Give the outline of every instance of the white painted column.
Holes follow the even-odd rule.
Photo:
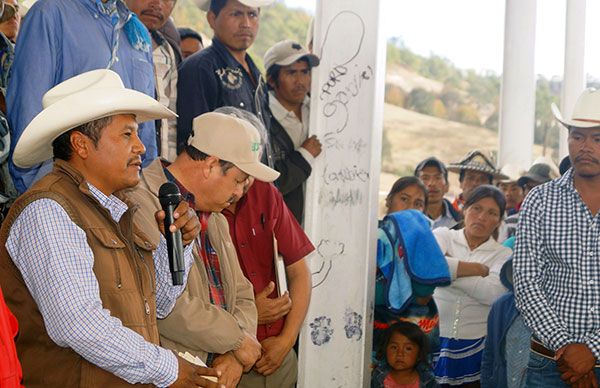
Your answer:
[[[321,58],[321,65],[313,70],[310,132],[317,134],[323,145],[323,153],[317,158],[307,185],[305,229],[318,250],[310,258],[313,286],[311,303],[300,339],[299,366],[299,387],[307,388],[324,387],[369,387],[373,314],[379,172],[380,174],[385,62],[385,41],[380,32],[380,0],[319,0],[316,9],[314,50]]]
[[[531,165],[534,136],[535,104],[535,82],[534,65],[536,22],[536,0],[506,0],[504,50],[503,73],[502,77],[499,126],[499,149],[498,166],[500,167],[508,163],[514,164],[521,168],[526,169]]]
[[[585,87],[584,60],[585,43],[586,5],[586,0],[567,0],[566,17],[565,49],[564,70],[561,97],[561,112],[564,117],[571,117],[572,111],[578,97]],[[568,154],[567,139],[567,131],[561,126],[559,133],[559,158],[561,159]]]

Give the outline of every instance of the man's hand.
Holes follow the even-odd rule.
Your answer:
[[[586,374],[581,378],[575,382],[569,385],[573,388],[598,388],[598,383],[594,369]]]
[[[242,366],[245,372],[249,371],[261,355],[261,345],[253,335],[246,333],[243,341],[239,349],[233,351],[233,355]]]
[[[302,147],[306,149],[313,157],[317,157],[321,152],[322,151],[322,147],[321,143],[316,136],[317,135],[312,135],[305,140],[301,146]]]
[[[280,336],[275,336],[264,339],[261,343],[263,350],[263,355],[257,363],[254,369],[261,374],[267,376],[275,372],[281,365],[287,354],[292,348],[293,344]]]
[[[225,385],[226,388],[235,388],[239,382],[241,378],[243,371],[243,367],[231,353],[227,353],[222,355],[217,356],[214,360],[212,366],[221,373],[221,377],[219,378],[219,382]]]
[[[273,291],[275,287],[275,283],[270,282],[262,291],[255,296],[255,302],[258,313],[258,324],[268,324],[278,320],[288,314],[292,306],[292,302],[287,291],[284,295],[274,299],[268,297]]]
[[[590,371],[594,374],[594,367],[596,360],[592,352],[585,344],[579,343],[573,343],[565,346],[557,351],[558,358],[557,363],[558,368],[561,373],[561,379],[568,384],[579,382],[579,380],[584,379],[582,383],[583,384],[591,384],[595,381],[597,387],[597,382],[594,375],[594,380],[584,378],[588,375]],[[585,386],[593,386],[591,385],[582,385]]]
[[[218,383],[209,380],[201,376],[207,376],[220,377],[221,373],[212,368],[209,368],[197,366],[187,361],[180,357],[177,357],[178,363],[178,378],[171,386],[171,388],[195,388],[199,387],[210,388],[222,388],[223,386]]]
[[[193,241],[198,235],[201,229],[199,220],[194,210],[190,208],[186,201],[181,201],[175,210],[174,215],[175,222],[169,228],[170,232],[174,232],[181,229],[183,244],[187,245]],[[163,235],[165,234],[164,225],[164,220],[166,216],[164,211],[162,209],[154,214],[159,227],[160,231]]]

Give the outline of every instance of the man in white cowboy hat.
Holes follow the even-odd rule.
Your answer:
[[[184,147],[192,130],[192,122],[194,118],[206,112],[213,111],[220,106],[233,106],[256,114],[268,129],[269,125],[268,100],[266,86],[259,70],[247,52],[254,42],[258,33],[260,16],[260,7],[271,4],[275,0],[195,0],[199,7],[207,13],[207,20],[214,33],[213,41],[211,46],[190,57],[182,63],[179,73],[177,111],[179,116],[177,122],[177,137],[178,151]]]
[[[186,146],[173,163],[157,160],[143,170],[141,183],[130,194],[135,201],[140,204],[141,210],[138,214],[144,224],[151,225],[156,211],[160,209],[158,194],[161,185],[169,181],[176,184],[189,204],[198,214],[202,227],[194,252],[196,259],[189,276],[186,290],[179,298],[171,314],[158,323],[162,346],[179,351],[188,351],[223,373],[218,381],[229,387],[236,387],[244,370],[249,370],[261,355],[261,347],[256,338],[257,315],[252,284],[246,278],[241,270],[236,251],[230,236],[227,220],[220,212],[243,195],[243,187],[249,176],[268,183],[274,181],[280,174],[260,162],[261,138],[255,125],[262,125],[251,113],[227,106],[194,118],[193,131]],[[149,233],[153,235],[159,235],[156,225]]]
[[[179,387],[218,386],[203,379],[199,374],[218,375],[214,370],[198,368],[160,347],[156,320],[169,314],[183,286],[172,286],[164,237],[154,244],[133,219],[136,209],[118,192],[136,185],[140,181],[141,157],[145,149],[138,135],[138,122],[174,116],[172,112],[149,96],[125,87],[117,74],[109,70],[95,70],[74,77],[55,86],[44,95],[43,109],[26,128],[15,148],[14,163],[24,168],[54,157],[54,169],[15,201],[0,231],[0,280],[9,304],[21,325],[17,345],[23,368],[25,385],[29,387],[123,387],[136,384]],[[170,231],[181,230],[185,245],[189,244],[199,233],[199,221],[183,201],[174,212],[176,220],[170,227]],[[185,252],[186,273],[192,262],[191,246]],[[155,222],[162,224],[165,212],[157,212]]]
[[[49,89],[61,82],[84,72],[96,69],[110,69],[119,74],[125,86],[151,96],[155,96],[155,84],[152,62],[152,43],[147,30],[134,13],[130,11],[122,0],[37,0],[29,10],[21,26],[7,93],[7,109],[11,132],[11,154],[24,129],[42,109],[42,97]],[[20,168],[11,162],[9,166],[17,189],[21,194],[35,181],[51,170],[51,161],[42,161],[27,168]],[[155,126],[153,120],[140,124],[139,135],[147,150],[141,159],[145,166],[157,156],[157,148]]]
[[[176,110],[177,92],[177,83],[178,79],[176,49],[160,31],[169,20],[176,4],[177,0],[124,0],[129,9],[135,13],[150,32],[153,48],[153,60],[156,85],[157,100],[172,110]],[[176,118],[168,120],[164,119],[157,122],[158,155],[172,162],[176,156]]]
[[[571,118],[563,118],[554,104],[552,108],[555,118],[567,128],[569,152],[573,167],[561,177],[533,188],[527,196],[521,209],[514,254],[516,304],[533,333],[526,387],[557,387],[566,384],[579,387],[597,387],[600,372],[600,254],[600,92],[589,88],[582,93],[576,103]]]
[[[310,99],[308,95],[310,89],[312,68],[318,65],[320,61],[316,55],[312,54],[298,43],[291,40],[283,40],[268,49],[264,57],[269,89],[269,104],[272,115],[270,133],[270,139],[273,155],[274,168],[282,174],[275,183],[283,195],[286,203],[300,224],[302,223],[304,208],[304,183],[311,174],[313,161],[321,152],[321,144],[316,135],[309,136],[310,110]]]
[[[481,151],[473,150],[466,155],[461,161],[449,164],[447,169],[452,172],[459,173],[459,181],[462,192],[453,202],[453,206],[457,211],[461,211],[470,193],[477,187],[484,184],[492,184],[494,179],[506,179],[507,177],[496,169],[493,163]]]

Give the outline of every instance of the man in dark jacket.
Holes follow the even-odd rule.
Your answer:
[[[321,144],[315,135],[309,136],[309,128],[310,100],[308,96],[311,80],[311,69],[319,64],[319,58],[294,41],[285,40],[277,43],[267,51],[264,58],[269,88],[269,104],[272,115],[270,133],[270,138],[274,165],[275,169],[281,173],[280,177],[275,183],[284,196],[284,200],[298,222],[302,223],[304,207],[304,183],[311,174],[313,161],[321,152]]]
[[[523,319],[516,308],[513,285],[512,269],[512,258],[503,265],[500,274],[502,284],[510,290],[498,299],[492,306],[488,318],[488,331],[482,361],[481,382],[482,388],[520,388],[526,374],[529,351],[531,332],[525,325]]]

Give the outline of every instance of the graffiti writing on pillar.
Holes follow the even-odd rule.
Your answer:
[[[322,113],[328,122],[327,128],[330,130],[324,135],[333,134],[339,134],[345,130],[349,121],[349,106],[359,95],[365,84],[373,80],[374,72],[372,65],[363,65],[356,63],[358,57],[361,52],[365,35],[365,23],[359,14],[349,11],[344,11],[337,14],[330,22],[325,33],[321,51],[321,59],[325,55],[328,63],[332,64],[326,81],[321,85],[319,97],[323,104]],[[345,42],[341,48],[336,42]]]
[[[313,288],[316,288],[325,282],[333,266],[333,259],[342,255],[343,255],[345,248],[345,244],[338,241],[333,241],[326,239],[322,239],[317,246],[317,254],[319,255],[313,257],[313,267],[318,269],[312,273],[312,280]]]

